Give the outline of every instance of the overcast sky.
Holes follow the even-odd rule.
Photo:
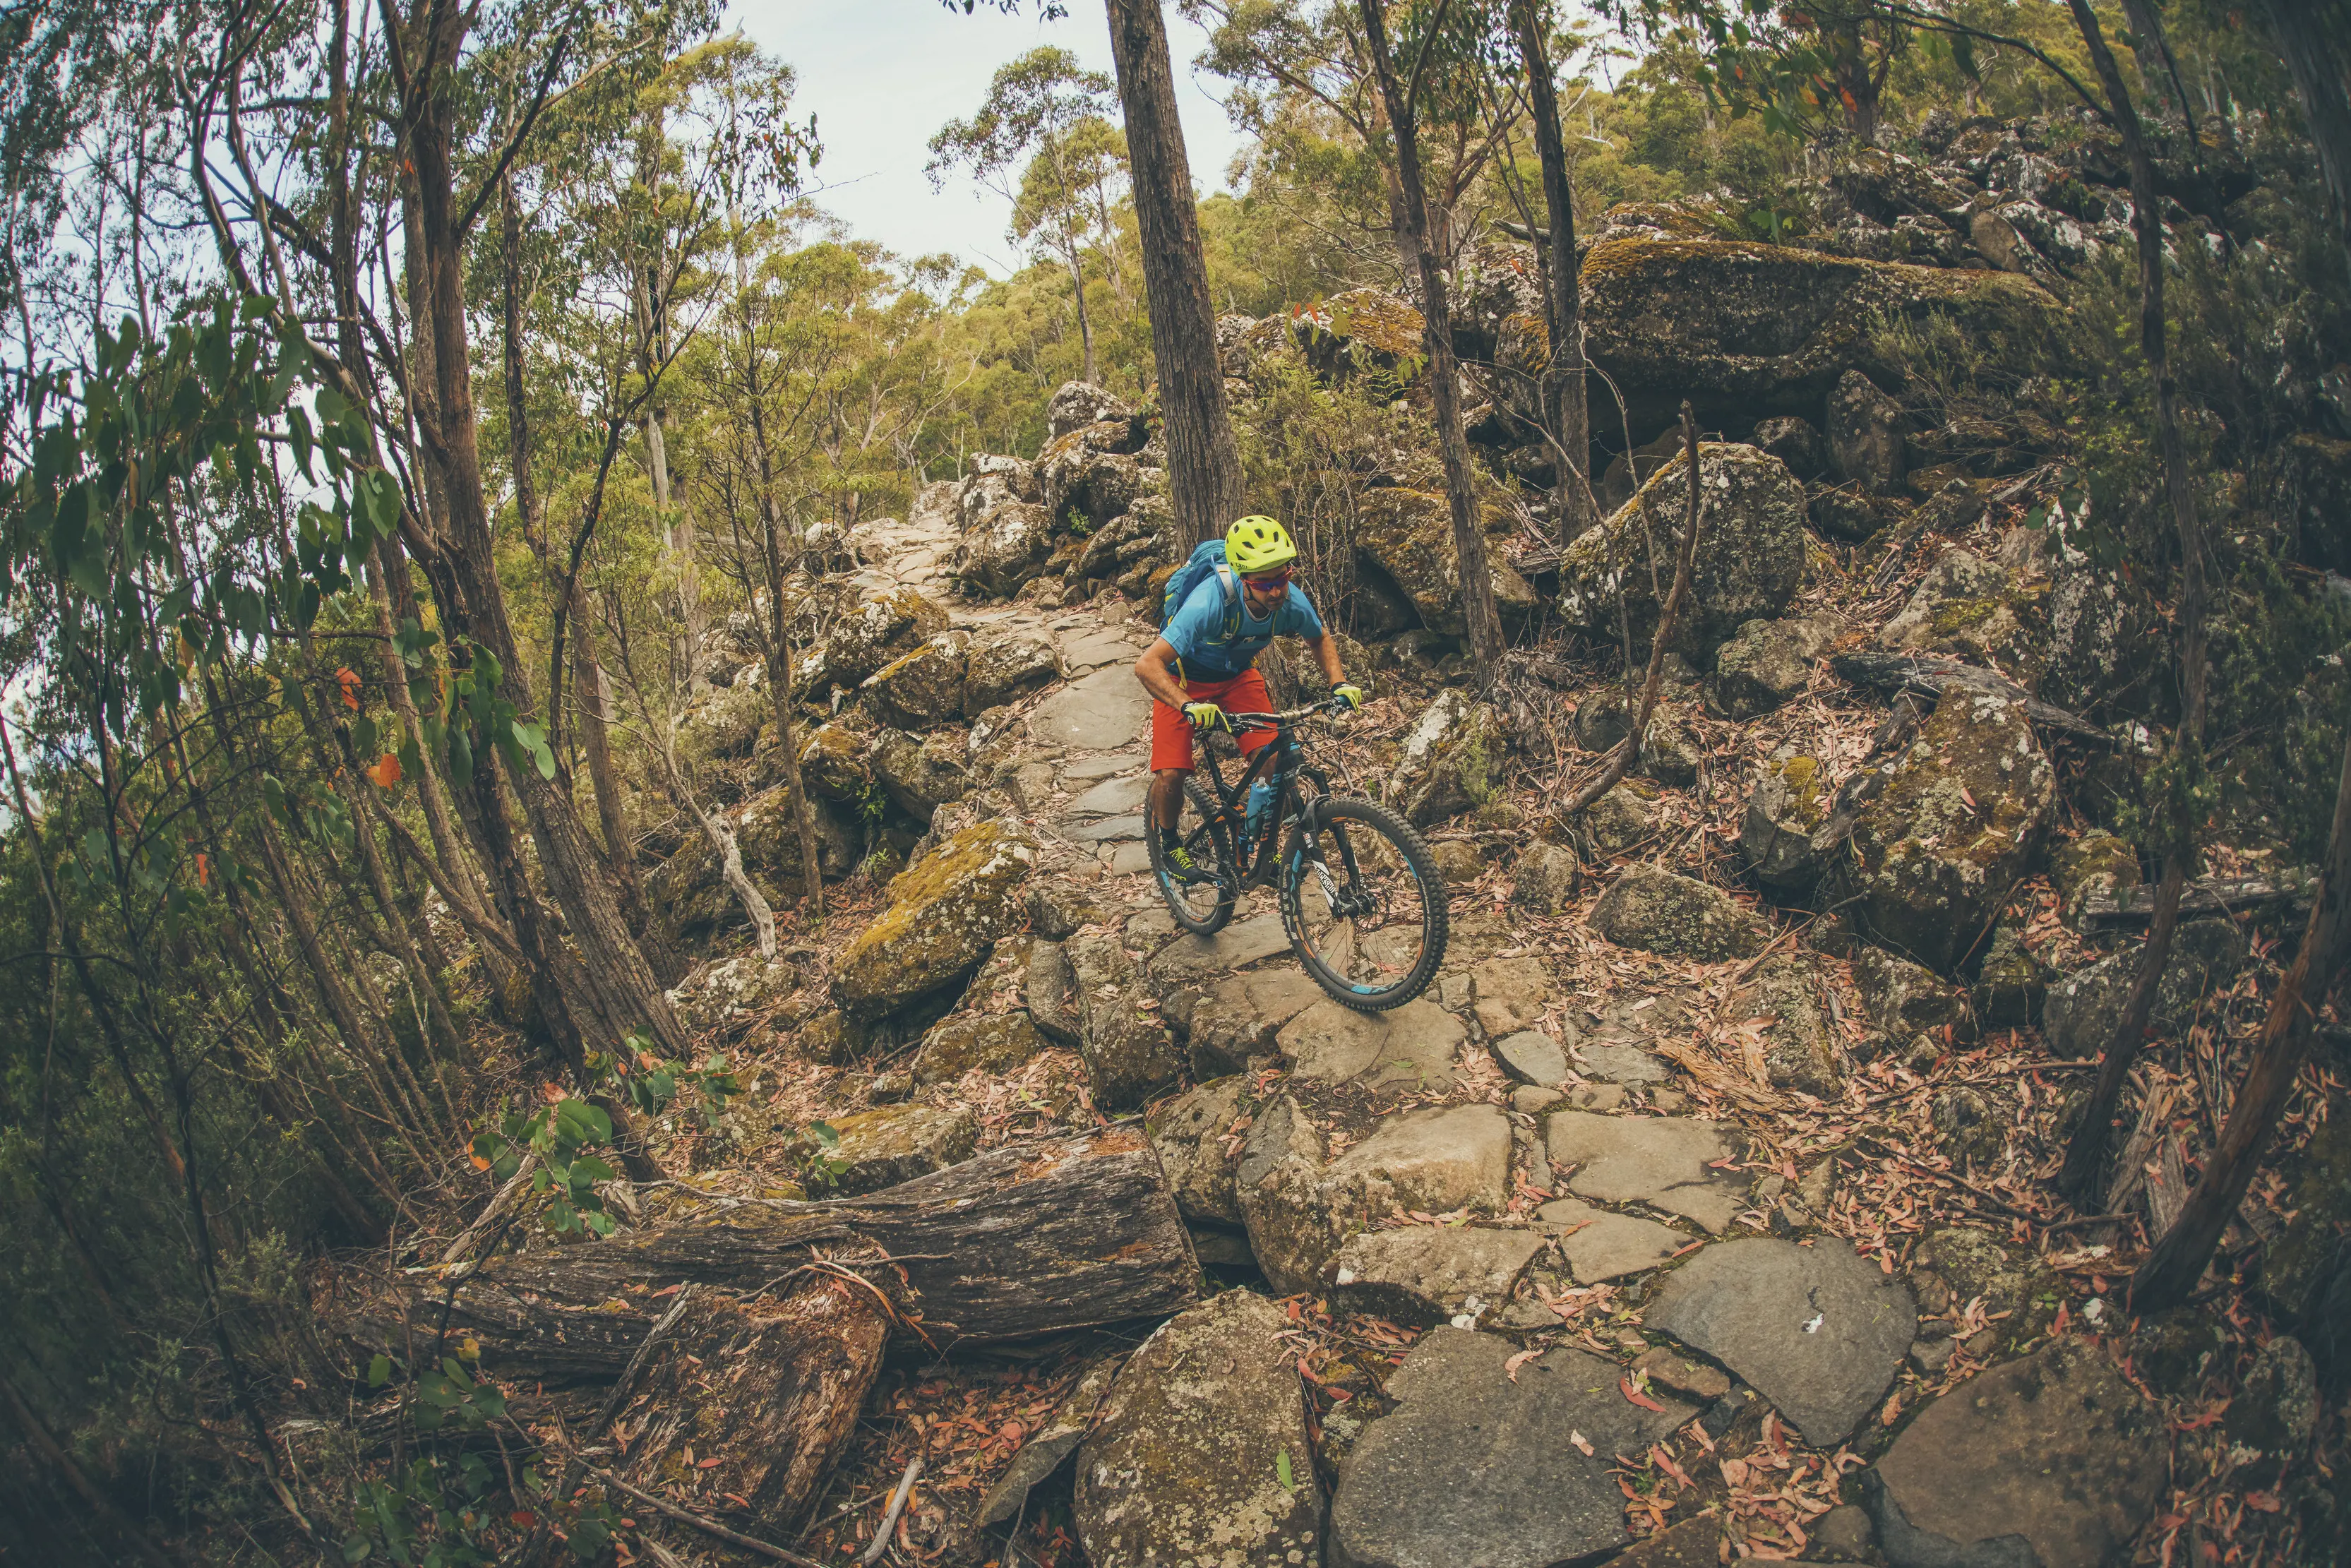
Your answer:
[[[1007,204],[961,181],[935,194],[923,172],[928,140],[946,120],[973,114],[999,65],[1047,43],[1071,49],[1090,68],[1112,75],[1113,66],[1102,0],[1070,0],[1071,15],[1059,22],[1038,23],[1034,0],[1008,17],[983,4],[968,16],[928,0],[740,0],[730,12],[756,43],[797,68],[799,86],[795,117],[813,111],[824,150],[817,199],[863,235],[906,256],[951,251],[1003,276],[1018,260],[1006,239]],[[1185,23],[1172,5],[1166,8],[1179,100],[1194,180],[1203,193],[1222,188],[1226,166],[1239,144],[1217,96],[1223,84],[1190,70],[1205,37]]]

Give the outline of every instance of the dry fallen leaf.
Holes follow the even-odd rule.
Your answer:
[[[1518,1369],[1526,1363],[1539,1358],[1543,1352],[1537,1348],[1529,1348],[1514,1354],[1505,1362],[1505,1370],[1510,1381],[1516,1383]]]

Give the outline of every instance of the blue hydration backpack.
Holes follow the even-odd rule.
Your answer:
[[[1223,633],[1228,639],[1238,635],[1242,615],[1239,585],[1228,563],[1225,540],[1217,537],[1200,543],[1165,585],[1159,623],[1164,628],[1201,581],[1213,573],[1220,584],[1226,607]]]

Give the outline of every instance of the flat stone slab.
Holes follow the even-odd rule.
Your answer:
[[[1578,1350],[1558,1349],[1509,1370],[1518,1345],[1501,1336],[1438,1327],[1424,1337],[1390,1378],[1385,1390],[1399,1407],[1364,1430],[1343,1474],[1330,1517],[1330,1563],[1335,1568],[1542,1568],[1593,1557],[1629,1544],[1623,1495],[1609,1469],[1616,1453],[1635,1454],[1692,1418],[1696,1407],[1667,1398],[1656,1413],[1625,1401],[1615,1364]],[[1578,1435],[1592,1446],[1589,1458],[1573,1439]]]
[[[1152,700],[1129,670],[1113,667],[1095,670],[1045,697],[1029,716],[1030,735],[1040,740],[1084,750],[1137,747],[1148,722]]]
[[[1321,988],[1301,971],[1276,967],[1222,978],[1193,1008],[1188,1026],[1188,1043],[1196,1077],[1243,1070],[1250,1057],[1272,1052],[1278,1031],[1301,1011],[1325,998]]]
[[[1491,958],[1472,967],[1468,976],[1473,993],[1472,1010],[1488,1039],[1495,1039],[1532,1028],[1557,999],[1557,988],[1546,966],[1537,957]]]
[[[1229,971],[1289,949],[1289,940],[1277,913],[1270,912],[1228,926],[1214,937],[1203,938],[1188,935],[1178,936],[1157,952],[1149,964],[1153,976],[1165,986],[1210,984]]]
[[[1143,840],[1145,821],[1139,810],[1123,815],[1094,818],[1070,822],[1061,830],[1061,836],[1072,841],[1082,843]]]
[[[1143,758],[1135,750],[1122,752],[1111,752],[1069,760],[1061,765],[1061,771],[1063,780],[1072,783],[1086,783],[1117,775],[1142,765]],[[1139,737],[1130,737],[1130,741],[1139,742]]]
[[[973,1522],[977,1526],[998,1525],[1019,1516],[1031,1489],[1047,1479],[1085,1437],[1118,1370],[1119,1361],[1115,1356],[1092,1365],[1045,1423],[1021,1447],[1008,1468],[985,1495]]]
[[[1563,1110],[1551,1114],[1547,1124],[1548,1153],[1552,1164],[1576,1167],[1568,1184],[1571,1193],[1606,1203],[1638,1202],[1695,1221],[1718,1235],[1744,1206],[1744,1188],[1736,1179],[1709,1166],[1736,1152],[1722,1124],[1681,1117],[1630,1117]]]
[[[2134,1388],[2095,1344],[2065,1337],[2023,1358],[1980,1374],[1921,1410],[1876,1468],[1876,1489],[1865,1484],[1861,1494],[1877,1523],[1880,1546],[1896,1568],[1966,1561],[1953,1551],[1991,1538],[2022,1536],[2044,1568],[2096,1568],[2125,1552],[2161,1497],[2168,1467],[2162,1413]]]
[[[1546,1087],[1565,1082],[1569,1068],[1564,1050],[1548,1036],[1534,1030],[1523,1030],[1498,1040],[1491,1049],[1505,1071],[1520,1082]]]
[[[1112,632],[1098,630],[1092,632],[1082,632],[1058,639],[1058,649],[1066,666],[1074,669],[1084,669],[1118,664],[1132,664],[1144,645]],[[1136,685],[1131,670],[1119,671],[1133,685]]]
[[[1374,1089],[1395,1084],[1442,1088],[1457,1081],[1456,1057],[1468,1034],[1459,1019],[1423,998],[1386,1012],[1365,1014],[1324,998],[1299,1012],[1275,1035],[1276,1047],[1300,1077],[1329,1082],[1357,1082]]]
[[[1571,1197],[1546,1202],[1536,1212],[1537,1221],[1548,1228],[1557,1228],[1558,1248],[1576,1281],[1585,1285],[1639,1273],[1657,1267],[1697,1239],[1659,1222],[1603,1210]]]
[[[1710,1245],[1667,1279],[1645,1314],[1645,1322],[1719,1360],[1760,1393],[1816,1448],[1834,1449],[1876,1410],[1917,1333],[1917,1314],[1907,1289],[1855,1253],[1844,1240],[1824,1236],[1809,1247],[1772,1239],[1740,1239]]]
[[[1506,1304],[1530,1261],[1541,1249],[1544,1238],[1533,1231],[1414,1225],[1395,1229],[1361,1232],[1344,1243],[1334,1262],[1332,1300],[1347,1311],[1367,1312],[1411,1326],[1432,1327],[1464,1317],[1483,1321]]]
[[[1390,1117],[1364,1143],[1345,1152],[1327,1168],[1330,1178],[1384,1181],[1392,1189],[1395,1202],[1404,1209],[1442,1214],[1477,1204],[1499,1210],[1506,1197],[1511,1140],[1509,1121],[1499,1106],[1478,1104],[1423,1110]]]
[[[1148,794],[1151,780],[1146,777],[1108,779],[1094,785],[1067,803],[1063,810],[1068,815],[1092,817],[1119,815],[1142,810]]]
[[[1671,1071],[1666,1061],[1636,1047],[1614,1041],[1586,1041],[1578,1046],[1576,1054],[1582,1070],[1589,1076],[1610,1083],[1640,1084],[1667,1082]]]
[[[1104,863],[1111,873],[1120,875],[1139,873],[1149,869],[1149,851],[1146,843],[1138,839],[1104,845],[1105,855]]]

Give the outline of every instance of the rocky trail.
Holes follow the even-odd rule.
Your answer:
[[[1149,706],[1130,670],[1172,562],[1164,477],[1147,421],[1096,389],[1072,384],[1054,399],[1052,436],[1036,460],[981,457],[905,517],[827,538],[837,570],[810,586],[802,697],[829,716],[800,738],[824,817],[827,878],[846,877],[820,929],[789,930],[772,961],[738,950],[739,919],[709,856],[681,838],[648,891],[674,928],[709,955],[673,995],[698,1032],[737,1061],[748,1091],[707,1126],[674,1116],[659,1130],[673,1166],[695,1174],[638,1196],[629,1267],[581,1272],[540,1248],[486,1267],[464,1299],[525,1365],[590,1318],[497,1314],[485,1287],[594,1316],[609,1341],[583,1390],[687,1287],[734,1303],[699,1308],[611,1428],[636,1480],[805,1560],[1338,1567],[1711,1564],[1739,1557],[1949,1566],[2172,1562],[2173,1546],[2220,1540],[2217,1498],[2271,1512],[2316,1409],[2312,1361],[2283,1331],[2222,1408],[2204,1402],[2224,1334],[2192,1311],[2133,1323],[2115,1293],[2184,1190],[2184,1140],[2212,1135],[2217,1039],[2250,1029],[2272,960],[2256,910],[2189,923],[2166,977],[2156,1028],[2190,1043],[2152,1058],[2105,1211],[2077,1217],[2051,1196],[2069,1109],[2123,1005],[2135,939],[2099,914],[2139,883],[2139,859],[2100,823],[2119,772],[2140,765],[2130,724],[2100,727],[2074,711],[2124,657],[2135,609],[2028,507],[2047,498],[2027,433],[1923,431],[1857,367],[1866,355],[1829,315],[1794,351],[1764,355],[1748,318],[1697,320],[1691,274],[1767,295],[1773,268],[1885,299],[2032,314],[2039,258],[1932,266],[1690,237],[1656,208],[1612,215],[1595,241],[1595,342],[1632,330],[1644,287],[1680,312],[1637,396],[1711,384],[1720,435],[1702,448],[1695,601],[1638,768],[1573,817],[1560,805],[1628,727],[1621,679],[1608,666],[1618,615],[1646,637],[1640,574],[1620,569],[1651,506],[1677,516],[1685,461],[1649,447],[1609,477],[1614,511],[1564,551],[1497,522],[1498,595],[1514,626],[1591,630],[1598,652],[1515,662],[1475,701],[1460,688],[1441,498],[1401,459],[1367,491],[1346,654],[1375,699],[1325,746],[1355,788],[1379,794],[1428,833],[1451,885],[1451,946],[1424,997],[1380,1016],[1328,999],[1297,967],[1267,894],[1209,940],[1177,934],[1144,873],[1143,737]],[[798,843],[784,830],[758,664],[722,659],[686,738],[719,780],[756,874],[789,898]],[[1332,376],[1390,354],[1377,311],[1232,323],[1227,350],[1239,366],[1295,354]],[[664,1560],[753,1561],[692,1526],[663,1527]],[[2035,208],[2021,198],[1976,220],[1974,245],[2020,245]],[[1914,166],[1874,152],[1847,172],[1897,207]],[[767,1381],[726,1395],[676,1368],[736,1357]],[[2278,1187],[2266,1186],[2231,1244],[2281,1233]],[[1863,678],[1889,660],[1942,660],[1964,674]],[[2285,869],[2216,849],[2217,871]]]

